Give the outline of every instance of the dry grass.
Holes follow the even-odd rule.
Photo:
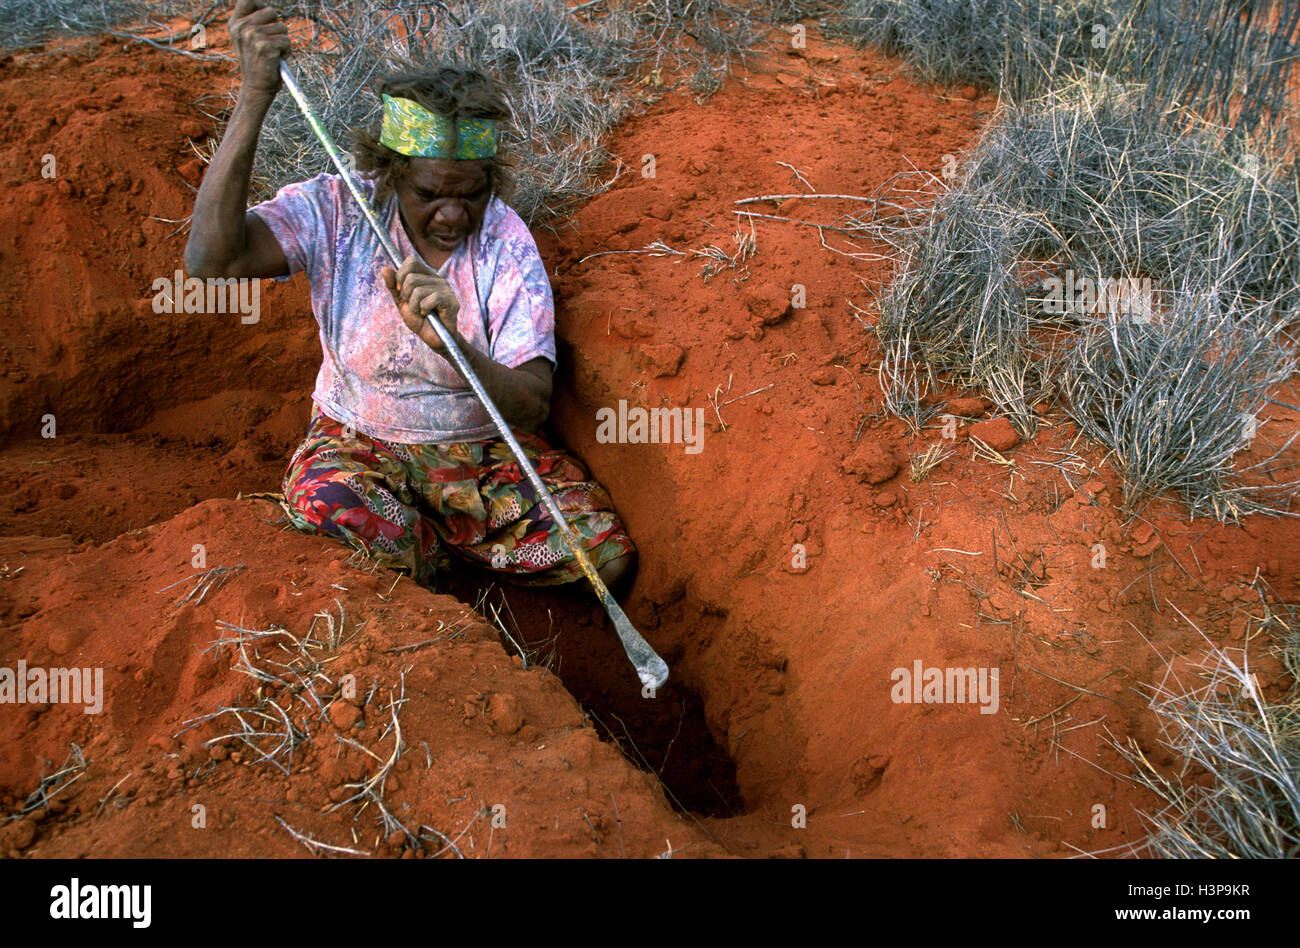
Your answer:
[[[945,84],[968,83],[998,90],[1003,99],[1020,104],[1055,85],[1102,74],[1146,89],[1144,107],[1156,114],[1175,104],[1246,132],[1260,128],[1284,112],[1287,85],[1300,41],[1300,5],[1274,0],[1235,4],[1214,0],[847,0],[829,5],[838,13],[826,22],[832,32],[905,57],[923,78]]]
[[[1136,768],[1136,780],[1163,802],[1160,811],[1142,815],[1150,831],[1140,850],[1157,856],[1175,858],[1295,858],[1300,856],[1300,708],[1294,700],[1294,678],[1291,698],[1278,702],[1266,700],[1244,651],[1230,652],[1211,646],[1189,682],[1172,676],[1151,690],[1151,709],[1161,720],[1165,744],[1182,761],[1171,774],[1156,767],[1133,741],[1115,745]],[[1296,626],[1287,629],[1286,638],[1294,648]]]
[[[1291,484],[1261,486],[1269,461],[1239,470],[1234,459],[1243,446],[1242,418],[1257,413],[1270,389],[1293,373],[1286,337],[1300,318],[1300,171],[1253,137],[1237,138],[1176,110],[1157,116],[1145,111],[1141,92],[1103,79],[1068,87],[1026,105],[1005,108],[967,159],[952,188],[925,171],[901,176],[870,197],[869,213],[844,217],[846,229],[893,246],[897,262],[893,280],[876,298],[879,317],[873,328],[882,346],[881,380],[888,408],[914,426],[939,385],[953,384],[986,393],[1026,436],[1036,429],[1035,403],[1060,397],[1088,436],[1112,448],[1127,478],[1129,501],[1171,491],[1198,512],[1230,520],[1250,511],[1289,512],[1296,491]],[[1145,280],[1149,292],[1139,301],[1102,297],[1102,305],[1061,305],[1060,286],[1083,276],[1095,287]]]
[[[931,471],[952,455],[952,451],[937,443],[931,445],[922,453],[911,457],[909,467],[909,479],[914,483],[921,483],[927,479]]]

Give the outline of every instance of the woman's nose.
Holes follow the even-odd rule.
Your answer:
[[[458,202],[448,202],[439,206],[435,212],[435,220],[441,225],[447,227],[464,227],[469,221],[468,215],[464,207]]]

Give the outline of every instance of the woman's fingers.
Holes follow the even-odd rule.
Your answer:
[[[409,305],[423,315],[437,311],[445,316],[450,315],[453,321],[459,309],[458,301],[445,278],[428,272],[409,258],[396,273],[395,278],[398,288],[398,301]]]
[[[414,255],[410,255],[402,263],[397,272],[399,283],[404,283],[408,277],[417,274],[424,274],[429,275],[428,269],[420,264]]]
[[[408,328],[418,332],[422,318],[419,314],[413,311],[407,299],[408,290],[404,290],[399,281],[398,272],[391,267],[382,267],[381,272],[381,277],[393,298],[398,310],[399,314]]]
[[[426,285],[419,285],[411,287],[408,300],[408,304],[413,311],[422,316],[428,315],[437,309],[437,293],[433,287]]]
[[[434,315],[450,332],[456,331],[459,302],[445,279],[433,273],[411,256],[396,270],[388,266],[381,269],[381,276],[397,304],[403,322],[437,352],[444,349],[441,339],[434,328],[426,324],[426,316]]]
[[[229,23],[231,40],[241,64],[245,82],[257,87],[275,91],[279,86],[278,64],[281,56],[292,51],[287,25],[282,22],[276,9],[253,0],[240,0]]]
[[[422,316],[426,316],[436,313],[447,329],[455,329],[459,306],[458,302],[448,288],[432,284],[420,284],[412,289],[408,303],[413,311]]]

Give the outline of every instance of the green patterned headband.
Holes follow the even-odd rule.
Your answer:
[[[384,93],[382,97],[384,110],[380,139],[382,144],[405,156],[464,160],[490,158],[496,154],[496,121],[491,119],[475,118],[454,119],[431,112],[410,99],[392,97]]]

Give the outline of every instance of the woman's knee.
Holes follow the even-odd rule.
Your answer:
[[[363,525],[368,510],[363,498],[344,484],[333,481],[298,482],[295,490],[285,490],[286,501],[300,517],[317,530],[336,536],[343,536],[348,533],[365,535],[357,527]]]

